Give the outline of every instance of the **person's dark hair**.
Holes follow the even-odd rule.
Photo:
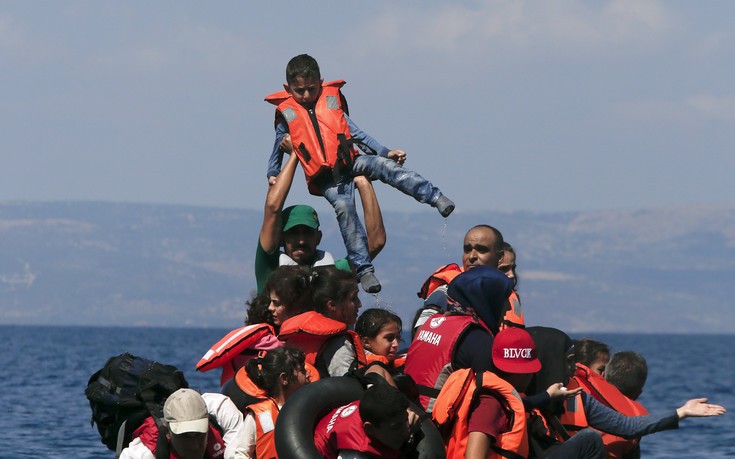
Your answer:
[[[610,357],[610,349],[607,344],[588,338],[584,338],[574,341],[574,354],[575,362],[580,363],[588,367],[601,357]]]
[[[281,347],[269,351],[262,357],[256,357],[248,360],[245,369],[247,374],[253,382],[270,396],[278,396],[277,388],[279,383],[279,377],[281,373],[286,373],[289,382],[295,381],[297,377],[297,373],[305,364],[305,354],[300,350],[295,348],[285,347]]]
[[[311,274],[311,290],[310,305],[318,312],[322,314],[326,312],[327,302],[331,300],[338,302],[345,300],[352,294],[355,288],[357,280],[355,276],[352,272],[339,269],[333,266],[314,267]]]
[[[379,426],[386,422],[391,421],[397,417],[404,414],[409,405],[408,400],[400,391],[386,383],[376,383],[365,391],[360,400],[359,412],[362,422],[369,422],[375,426]]]
[[[631,351],[623,351],[613,354],[606,367],[605,374],[605,379],[616,387],[625,395],[632,400],[636,400],[642,392],[646,381],[648,372],[647,363],[645,359],[641,354]]]
[[[474,229],[480,228],[484,228],[490,230],[494,234],[495,240],[494,250],[499,253],[503,250],[504,239],[502,234],[499,230],[492,226],[485,224],[480,224],[471,228],[468,232]]]
[[[402,322],[399,316],[385,309],[379,308],[371,308],[364,311],[357,320],[355,326],[355,330],[361,337],[374,338],[377,336],[383,326],[391,322],[395,322],[398,326],[400,335],[402,328]]]
[[[305,311],[308,305],[310,292],[309,290],[310,286],[309,273],[301,267],[289,265],[290,266],[282,266],[276,269],[266,283],[263,290],[266,294],[275,293],[285,307],[289,316],[297,315]]]
[[[245,303],[247,307],[246,314],[245,325],[251,325],[263,323],[267,323],[275,327],[273,320],[272,315],[268,308],[270,301],[269,295],[264,292],[258,294],[254,292],[249,300]]]
[[[505,253],[510,253],[514,255],[517,258],[516,252],[510,243],[504,241],[502,246],[504,253],[503,257],[504,255],[505,257]],[[514,269],[513,287],[514,291],[517,290],[518,282],[519,280],[518,275],[516,270]]]
[[[292,58],[288,63],[286,69],[286,80],[289,85],[295,83],[297,77],[301,77],[305,79],[314,79],[321,80],[320,70],[317,61],[312,57],[306,54],[302,54]]]

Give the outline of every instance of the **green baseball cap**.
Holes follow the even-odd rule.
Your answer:
[[[316,211],[311,206],[305,205],[295,205],[287,208],[282,211],[283,232],[285,232],[298,225],[304,225],[313,229],[319,229],[319,221]]]

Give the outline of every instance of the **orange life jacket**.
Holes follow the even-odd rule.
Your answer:
[[[326,342],[336,336],[342,335],[351,341],[355,350],[355,361],[358,368],[366,366],[367,360],[359,335],[352,330],[348,330],[344,323],[329,318],[315,311],[309,311],[290,318],[283,322],[278,338],[288,345],[302,350],[306,357],[306,362],[316,367],[318,358]],[[327,377],[327,374],[320,374],[321,377]]]
[[[577,394],[576,396],[566,399],[564,407],[565,409],[564,413],[560,416],[561,423],[571,436],[573,435],[578,431],[583,429],[589,426],[584,409],[583,402],[581,394]],[[568,389],[576,389],[578,386],[571,378],[568,384]]]
[[[417,296],[422,299],[427,299],[436,288],[448,284],[458,275],[463,272],[463,269],[455,263],[442,266],[429,276],[422,286],[419,292],[417,292]]]
[[[454,372],[448,378],[435,402],[432,416],[444,434],[446,447],[447,457],[464,457],[467,446],[468,434],[468,421],[471,405],[477,389],[477,378],[471,369],[462,369]],[[509,383],[491,372],[485,372],[482,376],[480,392],[489,393],[500,395],[507,405],[506,415],[509,421],[510,429],[506,432],[500,434],[491,448],[487,458],[495,458],[512,456],[506,452],[513,453],[512,457],[528,457],[529,452],[525,410],[520,395]]]
[[[623,394],[612,384],[583,364],[577,363],[575,373],[572,378],[573,384],[581,387],[598,401],[626,416],[637,416],[649,414],[647,410],[639,403],[630,399]],[[621,458],[636,447],[640,439],[626,439],[601,431],[606,450],[606,458]]]
[[[245,367],[239,369],[235,376],[235,382],[240,389],[247,394],[251,396],[259,399],[263,399],[267,397],[266,392],[262,389],[251,379],[247,373]]]
[[[222,367],[221,385],[230,380],[248,359],[256,355],[257,351],[253,349],[259,342],[270,335],[275,337],[275,332],[272,326],[268,324],[262,323],[241,327],[231,331],[212,346],[196,365],[198,371],[205,372],[218,367]],[[243,358],[238,358],[248,350],[253,350],[252,354]]]
[[[276,106],[276,123],[282,118],[287,122],[294,152],[298,156],[306,177],[309,193],[316,195],[321,195],[319,183],[325,175],[331,178],[335,167],[343,161],[345,166],[351,164],[357,152],[347,141],[351,137],[349,127],[343,113],[347,112],[340,89],[346,83],[342,79],[321,84],[321,92],[316,102],[312,113],[297,102],[293,98],[287,91],[281,91],[267,96],[264,100]],[[315,128],[315,122],[318,126],[318,134]],[[340,154],[346,155],[340,159]]]
[[[277,458],[274,434],[276,420],[280,411],[276,403],[273,399],[269,398],[260,402],[248,406],[247,410],[252,411],[255,420],[256,430],[256,457],[259,459],[268,459]]]

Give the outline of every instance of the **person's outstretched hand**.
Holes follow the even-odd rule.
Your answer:
[[[575,389],[566,389],[561,382],[557,383],[553,383],[547,390],[547,392],[552,399],[569,398],[575,396],[583,390],[583,388],[579,387]]]
[[[682,407],[676,409],[679,419],[683,419],[687,417],[701,417],[718,416],[723,414],[727,411],[723,406],[706,403],[708,399],[706,398],[698,398],[687,401]]]

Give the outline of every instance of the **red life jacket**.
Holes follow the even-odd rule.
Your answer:
[[[344,336],[351,341],[355,350],[355,360],[358,368],[367,365],[367,359],[358,334],[352,330],[348,330],[344,323],[328,318],[321,314],[314,311],[309,311],[290,318],[283,322],[280,330],[279,339],[283,341],[289,346],[301,349],[305,354],[307,363],[316,367],[318,358],[326,342],[335,336]],[[320,374],[321,377],[328,377],[328,374]]]
[[[448,285],[456,277],[465,270],[458,265],[453,263],[439,268],[427,278],[417,295],[419,298],[426,299],[439,287],[443,285]],[[525,328],[525,318],[521,306],[520,300],[516,292],[512,291],[509,297],[508,302],[503,313],[503,318],[498,325],[500,330],[510,327],[516,327]]]
[[[434,405],[432,416],[444,433],[447,454],[447,458],[460,458],[465,457],[468,437],[468,419],[473,398],[477,389],[477,377],[471,369],[461,369],[452,373],[442,389]],[[491,448],[487,457],[492,458],[509,457],[503,453],[508,451],[524,458],[528,457],[529,451],[525,409],[520,396],[511,384],[491,372],[484,372],[479,390],[483,393],[490,393],[501,396],[505,401],[508,408],[506,412],[509,422],[509,431],[500,434]]]
[[[339,158],[340,151],[347,156],[345,165],[351,164],[357,152],[345,142],[351,137],[349,127],[344,115],[347,111],[340,89],[345,83],[342,79],[321,84],[321,92],[314,106],[312,115],[285,90],[266,96],[265,101],[276,105],[276,123],[282,118],[287,122],[294,152],[298,157],[305,174],[310,194],[321,195],[319,183],[323,176],[332,176],[335,166],[344,159]],[[315,117],[319,132],[315,129],[312,116]]]
[[[148,417],[139,428],[134,431],[131,438],[134,439],[139,437],[141,441],[155,456],[158,436],[159,431],[152,417]],[[210,459],[216,459],[223,458],[226,446],[220,432],[210,424],[207,439],[205,458]],[[170,459],[179,459],[179,456],[171,448],[169,442],[170,455]]]
[[[261,402],[247,406],[247,409],[253,412],[256,428],[256,457],[259,459],[268,459],[277,458],[274,436],[275,423],[280,410],[273,399],[269,398]]]
[[[449,375],[454,369],[452,365],[456,350],[456,345],[462,336],[472,327],[479,327],[483,325],[470,315],[454,315],[434,314],[418,330],[408,350],[405,368],[404,372],[412,377],[419,389],[421,405],[427,412],[431,412],[435,399]]]
[[[647,410],[639,403],[630,399],[623,394],[612,384],[583,364],[577,363],[575,373],[570,384],[582,388],[597,400],[607,406],[627,416],[637,416],[649,414]],[[625,439],[605,432],[601,432],[606,449],[606,458],[620,458],[635,448],[639,444],[639,439]]]
[[[275,332],[270,324],[261,323],[242,327],[231,331],[212,346],[196,365],[198,371],[205,372],[218,367],[222,367],[221,385],[223,385],[234,376],[237,371],[241,367],[260,350],[258,344],[270,337],[275,337]],[[279,345],[273,340],[265,347],[272,348]]]
[[[363,429],[363,422],[359,415],[359,400],[347,405],[337,408],[319,421],[315,430],[314,437],[315,446],[322,456],[329,459],[336,459],[340,450],[350,450],[362,452],[377,458],[397,459],[402,457],[401,450],[390,448],[368,436]]]

